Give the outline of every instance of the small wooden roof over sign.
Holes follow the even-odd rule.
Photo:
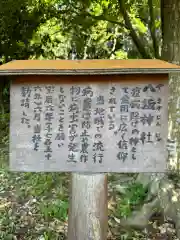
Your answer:
[[[15,60],[0,66],[0,75],[96,75],[119,74],[162,74],[172,72],[180,72],[180,66],[163,61],[159,60],[151,59],[131,59],[129,60]]]

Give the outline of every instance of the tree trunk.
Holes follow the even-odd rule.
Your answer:
[[[171,63],[180,64],[180,0],[162,0],[161,5],[162,27],[162,36],[163,40],[162,53],[162,59]],[[180,129],[179,125],[180,115],[180,74],[170,74],[170,78],[169,85],[170,89],[169,98],[169,135],[171,139],[175,140],[177,145],[177,150],[176,159],[176,165],[179,170],[179,166],[180,148]]]
[[[165,217],[171,218],[175,224],[176,228],[177,234],[178,239],[180,239],[180,194],[174,187],[173,183],[168,179],[166,174],[162,174],[139,174],[137,180],[142,183],[146,186],[149,185],[149,194],[147,200],[153,197],[153,201],[149,202],[150,203],[144,205],[141,210],[125,221],[124,225],[132,227],[144,228],[147,224],[148,220],[153,213],[152,209],[158,209],[163,213]],[[161,55],[161,59],[176,64],[180,64],[180,0],[161,0],[161,7],[162,29],[162,39],[163,43]],[[180,148],[180,129],[179,125],[180,121],[180,74],[170,74],[169,83],[170,90],[169,97],[169,138],[176,140],[177,150],[176,158],[169,164],[171,168],[172,163],[176,160],[174,168],[179,168]]]

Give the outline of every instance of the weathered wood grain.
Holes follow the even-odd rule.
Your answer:
[[[107,226],[108,222],[107,203],[107,178],[106,174],[90,174],[92,175],[74,173],[73,175],[72,173],[71,186],[70,188],[71,194],[68,225],[68,240],[105,240],[107,237]]]

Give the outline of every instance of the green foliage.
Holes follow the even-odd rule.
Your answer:
[[[58,219],[62,221],[67,221],[68,212],[67,211],[69,206],[67,201],[58,200],[58,199],[54,201],[53,199],[50,201],[43,201],[39,206],[40,211],[42,215],[45,219],[47,221],[53,218]]]
[[[34,32],[41,24],[45,22],[49,16],[46,5],[43,1],[39,0],[38,1],[32,0],[31,1],[27,0],[0,0],[0,17],[1,21],[0,30],[0,58],[2,62],[5,62],[14,59],[27,59],[34,50],[30,45],[31,40]]]
[[[29,240],[40,239],[53,239],[58,240],[61,235],[64,240],[64,229],[63,225],[66,225],[67,220],[68,200],[68,193],[67,189],[68,185],[68,175],[66,174],[51,173],[47,174],[21,173],[10,173],[7,169],[7,154],[3,154],[0,150],[0,161],[1,165],[0,172],[0,183],[1,181],[0,190],[1,193],[0,198],[0,239],[25,239]]]
[[[117,204],[117,215],[120,217],[127,217],[131,214],[133,210],[137,208],[137,206],[141,205],[143,202],[147,194],[148,189],[143,187],[143,185],[138,183],[134,183],[127,186],[126,193],[122,196],[120,198]]]
[[[73,58],[73,53],[77,59],[103,58],[118,59],[132,58],[159,57],[159,50],[161,46],[161,36],[160,5],[159,1],[153,1],[153,6],[148,5],[148,0],[72,0],[0,0],[0,17],[1,21],[0,30],[0,62],[4,63],[13,59],[69,59]],[[0,197],[0,239],[16,239],[15,236],[19,239],[22,237],[29,240],[36,239],[59,239],[61,232],[58,228],[60,224],[65,225],[67,221],[68,199],[68,194],[67,190],[68,182],[68,177],[64,174],[54,174],[10,173],[6,170],[8,161],[7,152],[3,150],[3,146],[7,146],[8,142],[9,120],[9,86],[4,78],[0,83],[0,144],[1,148],[0,155],[0,162],[1,166],[0,175],[0,190],[6,197],[4,202]],[[123,194],[117,202],[117,210],[115,214],[118,218],[127,217],[131,214],[134,209],[141,205],[147,194],[147,189],[144,189],[142,185],[134,183],[128,186],[125,194]],[[158,49],[156,49],[156,43],[158,43]],[[150,9],[154,10],[150,14]]]
[[[39,50],[33,53],[30,57],[32,59],[68,59],[70,50],[71,50],[70,37],[68,34],[64,35],[62,34],[61,27],[57,19],[53,18],[52,19],[41,25],[38,29],[34,34],[31,41],[31,47],[35,47]]]
[[[10,114],[8,113],[4,113],[3,115],[1,112],[0,117],[0,145],[3,149],[3,146],[6,146],[8,142],[9,138],[9,128]]]
[[[59,7],[56,14],[60,22],[62,22],[62,32],[71,33],[72,39],[72,44],[76,50],[77,58],[83,58],[84,56],[88,58],[110,58],[113,54],[113,58],[118,58],[117,51],[127,52],[129,58],[135,58],[139,57],[143,58],[147,56],[153,57],[155,53],[152,30],[155,32],[156,41],[160,43],[161,37],[160,24],[160,4],[157,0],[153,2],[153,16],[149,17],[151,9],[147,0],[140,1],[136,0],[127,1],[127,0],[120,1],[116,0],[111,1],[107,0],[89,1],[78,1],[80,0],[68,1],[57,1],[57,5],[59,2]],[[103,40],[103,44],[101,45],[102,41],[94,37],[96,34]],[[104,26],[103,28],[99,29],[99,26]],[[95,50],[91,47],[94,46]],[[126,20],[128,16],[129,20]],[[146,55],[142,55],[143,52]]]
[[[56,240],[62,240],[67,239],[63,234],[59,233],[60,234],[56,234],[53,232],[55,231],[49,230],[45,232],[44,233],[41,239],[46,240],[53,240],[51,239]]]
[[[51,59],[64,58],[71,58],[72,51],[76,51],[76,58],[119,58],[130,57],[135,58],[140,56],[138,46],[134,46],[135,41],[123,15],[121,6],[123,4],[130,19],[131,24],[135,31],[141,43],[141,47],[153,55],[153,47],[152,38],[149,27],[156,29],[156,35],[158,43],[161,39],[160,22],[160,9],[158,0],[153,2],[154,6],[153,10],[154,16],[152,24],[150,26],[149,13],[149,6],[147,0],[139,1],[140,0],[123,1],[120,5],[120,1],[116,0],[111,1],[107,0],[97,0],[99,1],[89,0],[84,1],[78,0],[71,1],[57,0],[52,1],[46,0],[19,0],[15,1],[11,0],[4,0],[0,2],[0,17],[2,21],[0,29],[0,39],[1,43],[0,50],[0,58],[5,62],[14,59],[41,58]]]
[[[83,59],[97,59],[101,58],[108,59],[116,59],[157,57],[161,41],[160,6],[159,1],[153,1],[153,15],[152,22],[149,16],[149,9],[148,0],[126,0],[122,1],[114,0],[111,1],[107,0],[82,0],[52,0],[2,0],[0,3],[0,17],[1,21],[0,32],[0,61],[4,63],[13,59],[38,59],[70,59],[74,58]],[[0,82],[0,112],[4,114],[4,104],[9,109],[6,104],[9,100],[8,92],[10,87],[4,85],[4,81]],[[123,8],[130,21],[130,26],[128,25],[124,15]],[[156,41],[154,44],[152,30],[155,32]],[[6,92],[6,95],[1,96],[2,92]],[[158,49],[154,49],[157,45]]]

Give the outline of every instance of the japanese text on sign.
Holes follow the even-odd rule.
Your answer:
[[[11,141],[10,145],[11,151],[11,170],[30,171],[67,171],[100,172],[153,172],[164,171],[166,167],[166,153],[167,125],[167,83],[143,84],[105,83],[103,84],[78,84],[72,85],[68,84],[36,85],[17,85],[13,84],[11,88]]]

